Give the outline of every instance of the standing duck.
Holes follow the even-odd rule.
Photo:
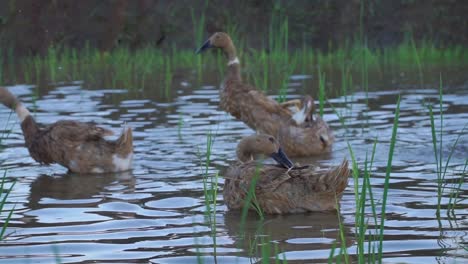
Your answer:
[[[327,169],[323,169],[309,165],[296,168],[282,150],[278,141],[270,135],[260,134],[243,138],[238,144],[237,151],[238,163],[230,167],[226,173],[223,196],[228,209],[240,209],[245,205],[249,190],[255,190],[255,197],[249,205],[249,210],[259,206],[263,212],[269,214],[275,214],[298,213],[312,211],[326,211],[335,209],[347,185],[350,172],[346,159],[339,166]],[[258,157],[272,157],[278,164],[263,164],[259,162]],[[252,184],[256,184],[253,189]]]
[[[15,111],[20,121],[26,145],[31,156],[36,161],[45,164],[57,163],[67,168],[72,172],[81,174],[86,173],[102,173],[123,171],[130,170],[133,157],[133,143],[132,130],[128,127],[124,129],[122,135],[115,141],[109,141],[104,139],[105,136],[111,135],[114,133],[107,129],[99,127],[94,124],[68,120],[59,121],[43,128],[40,128],[26,107],[12,94],[5,87],[0,87],[0,102],[9,108]]]
[[[286,154],[293,157],[315,155],[329,151],[334,140],[334,137],[331,130],[325,121],[319,117],[307,119],[298,115],[296,119],[291,111],[274,100],[268,97],[259,90],[248,84],[243,83],[240,72],[240,62],[236,54],[236,49],[231,39],[228,34],[221,32],[216,32],[197,50],[197,54],[209,48],[221,48],[228,60],[228,64],[226,75],[221,87],[220,94],[220,104],[221,108],[245,123],[251,128],[261,133],[269,134],[275,136],[279,141]],[[310,111],[311,105],[305,104],[300,111]]]

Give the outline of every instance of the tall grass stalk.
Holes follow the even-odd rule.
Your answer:
[[[378,235],[379,237],[378,255],[378,259],[379,263],[382,263],[383,245],[384,229],[385,225],[386,213],[386,208],[388,192],[389,187],[390,175],[392,168],[392,164],[394,149],[396,142],[397,131],[399,118],[400,106],[400,95],[398,98],[397,105],[395,110],[395,114],[389,150],[388,159],[384,184],[384,187],[381,208],[381,215],[380,230]]]
[[[439,89],[439,121],[440,119],[439,128],[439,139],[437,139],[437,135],[434,115],[432,106],[428,105],[429,116],[430,120],[432,140],[435,160],[436,165],[437,183],[437,204],[436,215],[440,222],[441,210],[442,206],[441,202],[445,192],[446,184],[446,180],[447,170],[449,166],[452,156],[457,145],[461,137],[464,133],[467,127],[468,123],[464,127],[451,147],[451,148],[444,165],[443,158],[443,127],[444,123],[443,108],[443,86],[442,77],[440,74]],[[456,200],[450,199],[449,202],[449,208],[454,208],[454,204],[451,204]],[[454,194],[450,194],[450,197],[457,196],[460,189],[459,187]],[[447,214],[449,214],[450,210],[447,210]],[[437,147],[437,142],[439,144]],[[442,225],[439,223],[440,227]]]
[[[355,216],[356,252],[358,263],[382,263],[384,227],[386,214],[386,207],[394,149],[396,142],[400,104],[400,96],[397,103],[389,149],[388,158],[381,202],[381,213],[377,212],[377,206],[372,188],[370,179],[377,146],[377,139],[375,139],[370,157],[366,154],[362,171],[359,167],[353,150],[348,141],[348,148],[352,163],[352,173],[354,185],[355,201],[356,207]],[[347,264],[348,253],[343,249],[341,249],[342,254],[345,258]],[[366,208],[370,207],[371,215],[371,220],[366,215]],[[370,220],[375,228],[374,233],[369,228],[369,222]],[[342,226],[340,226],[340,234],[344,232]],[[344,242],[344,237],[341,235],[340,239]],[[333,252],[336,249],[332,248]],[[377,244],[373,241],[379,242]],[[360,176],[362,173],[362,179]],[[359,182],[362,182],[360,186]],[[338,260],[341,262],[341,258]]]
[[[204,4],[203,10],[199,16],[195,15],[193,8],[191,8],[191,15],[192,21],[194,28],[194,38],[196,45],[201,45],[202,42],[203,44],[204,39],[205,17],[205,13],[204,11],[207,5],[208,1],[206,0]],[[197,56],[195,57],[198,80],[201,80],[202,68],[202,56]]]
[[[200,161],[200,167],[202,168],[203,184],[204,197],[205,207],[205,218],[210,228],[211,232],[211,236],[213,243],[213,248],[215,259],[215,264],[217,261],[216,257],[217,253],[217,223],[216,218],[218,187],[218,172],[213,176],[209,176],[209,169],[211,161],[211,157],[214,140],[213,134],[210,131],[207,135],[206,150],[204,156],[204,163],[202,158]],[[198,156],[201,157],[201,155]]]
[[[456,206],[460,200],[459,199],[459,195],[461,192],[462,185],[465,181],[465,177],[467,176],[468,172],[468,159],[467,159],[462,170],[458,173],[461,175],[459,181],[453,184],[449,197],[447,212],[447,216],[450,218],[454,218],[456,217],[455,212]]]
[[[319,66],[318,71],[318,78],[319,86],[318,84],[319,90],[318,88],[319,94],[318,92],[319,106],[319,113],[322,118],[324,113],[325,97],[325,93],[326,77],[325,72],[322,72]]]
[[[257,182],[259,178],[259,173],[262,165],[259,163],[256,168],[255,175],[252,179],[247,191],[247,195],[244,201],[244,205],[242,209],[241,216],[241,230],[243,230],[245,225],[245,223],[249,209],[253,207],[260,219],[264,219],[264,216],[263,211],[259,205],[255,194],[256,186]]]
[[[4,208],[6,204],[7,200],[7,199],[13,188],[16,182],[14,180],[9,187],[6,187],[7,181],[6,177],[7,171],[5,170],[0,182],[0,197],[3,196],[0,201],[0,213],[1,213],[5,212]],[[0,230],[0,241],[4,239],[6,230],[8,226],[10,220],[14,211],[14,206],[8,213],[4,220],[4,222]]]
[[[414,58],[418,69],[418,73],[420,82],[420,87],[423,88],[424,82],[423,75],[423,71],[419,54],[418,55],[418,50],[415,43],[414,38],[412,33],[410,39],[410,40],[412,51],[413,49]]]

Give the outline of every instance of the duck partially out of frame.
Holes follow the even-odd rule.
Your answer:
[[[15,111],[20,121],[26,146],[31,156],[34,160],[43,164],[48,164],[57,163],[69,169],[70,172],[82,174],[87,173],[102,173],[126,171],[131,169],[133,156],[133,139],[131,127],[126,127],[118,139],[114,141],[107,140],[103,137],[114,134],[111,130],[96,126],[95,124],[69,120],[63,120],[41,128],[36,122],[26,107],[5,87],[0,87],[0,102],[9,108]]]

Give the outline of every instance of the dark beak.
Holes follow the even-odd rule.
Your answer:
[[[281,148],[280,148],[277,153],[275,153],[271,154],[271,157],[282,166],[289,169],[290,168],[294,167],[294,165],[292,162],[286,155]]]
[[[196,52],[196,54],[198,54],[204,51],[209,48],[210,48],[214,47],[211,44],[209,38]]]

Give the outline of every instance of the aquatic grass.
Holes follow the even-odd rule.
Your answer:
[[[6,212],[4,208],[7,202],[7,199],[12,190],[16,183],[16,181],[12,181],[10,186],[6,187],[7,183],[8,184],[6,175],[7,175],[7,170],[4,170],[3,177],[1,178],[0,185],[0,197],[3,196],[0,201],[0,213]],[[14,211],[14,206],[12,209],[8,211],[6,217],[4,218],[4,222],[0,229],[0,241],[4,239],[6,230],[8,226],[10,220]]]
[[[284,69],[280,78],[281,78],[279,83],[280,83],[277,100],[281,103],[286,101],[288,84],[292,75],[296,68],[297,64],[297,54],[294,54],[289,61],[289,63]]]
[[[0,148],[1,150],[1,145],[4,139],[5,140],[11,134],[12,130],[12,129],[8,127],[8,123],[9,123],[13,116],[14,111],[10,111],[10,112],[5,123],[5,125],[4,132],[0,133]]]
[[[218,185],[219,174],[215,173],[212,177],[208,174],[211,161],[211,157],[214,140],[214,135],[208,131],[206,145],[206,150],[203,158],[200,152],[198,153],[200,160],[200,168],[202,169],[203,185],[203,189],[205,208],[205,218],[207,223],[210,228],[211,236],[213,243],[213,252],[216,263],[217,247],[217,223],[216,219],[217,207]],[[202,261],[199,257],[197,261]]]
[[[370,180],[378,142],[377,138],[375,139],[370,156],[366,152],[362,170],[359,166],[351,144],[347,143],[351,161],[353,182],[354,182],[353,188],[355,196],[355,203],[356,207],[354,221],[354,229],[356,244],[356,254],[358,263],[382,263],[383,243],[384,231],[386,215],[386,205],[388,198],[388,193],[392,168],[392,163],[398,128],[400,105],[400,97],[398,97],[396,106],[390,143],[382,196],[379,205],[376,200]],[[345,246],[344,227],[341,223],[341,219],[339,219],[340,223],[339,228],[339,238],[341,245],[339,254],[335,257],[336,245],[332,246],[329,259],[330,264],[334,259],[336,263],[341,263],[342,257],[345,263],[349,263],[349,254]],[[380,212],[376,211],[378,206],[380,206]],[[369,228],[369,224],[373,225],[373,229]],[[370,216],[369,214],[366,209],[370,210]]]
[[[166,58],[165,56],[165,90],[164,88],[166,98],[170,98],[170,92],[172,83],[173,73],[172,75],[171,63],[171,59],[168,55]]]
[[[384,230],[386,215],[386,208],[387,200],[389,185],[390,178],[390,174],[392,170],[392,163],[394,152],[394,148],[396,143],[396,139],[398,126],[400,107],[400,103],[401,99],[399,95],[397,102],[397,105],[395,111],[394,121],[393,126],[389,149],[388,160],[386,169],[382,200],[381,205],[381,217],[380,228],[378,236],[379,237],[378,256],[377,261],[382,264],[383,244]]]
[[[263,229],[264,223],[265,225],[264,219],[260,219],[257,225],[255,232],[251,238],[249,235],[248,241],[243,233],[244,229],[241,229],[241,240],[247,240],[248,246],[248,255],[253,263],[272,263],[272,255],[274,258],[274,263],[287,263],[287,259],[285,253],[281,254],[277,243],[276,243],[270,239],[271,235],[269,233],[265,233]]]
[[[421,62],[419,57],[418,50],[415,43],[414,38],[412,32],[411,34],[410,41],[411,47],[413,51],[414,56],[414,60],[416,63],[418,69],[418,73],[420,81],[420,84],[421,88],[422,88],[424,84],[423,73]]]
[[[252,179],[249,186],[248,185],[248,190],[243,190],[247,194],[244,200],[244,206],[242,207],[241,216],[241,230],[243,230],[249,209],[252,208],[254,209],[260,219],[264,219],[264,214],[262,209],[259,205],[255,194],[256,186],[256,184],[260,176],[259,177],[260,170],[262,165],[259,162],[256,167],[255,174],[255,175]]]
[[[462,185],[465,181],[465,177],[467,176],[468,172],[468,158],[463,165],[463,169],[458,172],[460,176],[458,182],[454,182],[452,186],[451,190],[449,194],[449,199],[447,209],[447,216],[449,219],[451,218],[455,219],[456,217],[455,211],[457,204],[463,200],[463,199],[458,198],[461,192]]]
[[[288,41],[289,34],[287,16],[282,14],[275,17],[267,37],[266,49],[243,48],[238,50],[247,82],[267,91],[278,91],[282,100],[286,95],[286,85],[293,74],[307,74],[315,76],[319,67],[328,80],[341,79],[341,84],[331,84],[326,91],[331,96],[348,93],[359,80],[363,90],[368,91],[370,82],[388,77],[400,80],[402,76],[417,77],[414,79],[403,77],[403,81],[434,82],[433,71],[449,67],[455,71],[468,66],[468,47],[457,46],[439,47],[428,41],[419,42],[408,40],[396,46],[379,49],[371,49],[364,43],[357,42],[352,45],[347,42],[326,52],[320,51],[305,45],[299,50],[289,50]],[[220,79],[224,74],[225,60],[220,54],[203,56],[195,55],[192,50],[178,48],[175,43],[167,50],[151,45],[135,50],[130,50],[123,45],[110,51],[101,51],[87,44],[81,50],[65,47],[51,46],[44,55],[16,58],[8,52],[0,60],[0,76],[5,83],[16,83],[16,81],[35,84],[39,86],[82,80],[85,87],[122,87],[128,89],[156,89],[167,97],[173,85],[174,70],[180,71],[190,81],[200,82],[204,73],[211,72],[218,72]],[[194,22],[194,35],[198,46],[204,41],[203,26],[205,18],[192,11]],[[319,91],[318,82],[303,81],[304,88]],[[245,45],[245,39],[241,38],[238,32],[236,38],[236,44]],[[428,75],[428,81],[420,77]],[[230,26],[235,33],[236,26]],[[307,83],[311,83],[312,87],[308,88]]]
[[[445,193],[447,171],[449,167],[452,156],[457,145],[461,137],[464,133],[468,125],[468,122],[459,134],[451,147],[444,165],[443,144],[443,136],[444,118],[443,111],[444,113],[443,104],[443,86],[442,75],[440,75],[439,88],[439,130],[439,139],[437,139],[437,135],[434,115],[432,105],[427,105],[428,111],[429,111],[430,125],[434,155],[436,165],[437,185],[437,204],[436,215],[439,220],[439,225],[441,228],[440,217],[441,217],[442,199]],[[454,202],[457,200],[451,197],[458,197],[458,193],[460,192],[461,184],[458,184],[459,187],[451,191],[450,196],[447,213],[448,217],[451,211],[453,214]],[[464,170],[466,172],[466,165]]]
[[[318,69],[318,89],[319,109],[319,113],[321,117],[323,117],[324,111],[325,100],[326,94],[325,96],[326,77],[325,72],[321,71],[320,66]]]
[[[336,244],[336,240],[333,242],[328,260],[328,263],[332,263],[332,261],[334,258],[336,263],[341,263],[341,258],[344,257],[345,261],[345,263],[349,264],[349,256],[348,251],[346,246],[345,227],[341,219],[339,209],[340,208],[339,204],[339,200],[335,197],[336,202],[337,214],[339,226],[339,238],[341,243],[340,244],[340,250],[338,256],[335,256]]]
[[[200,45],[203,43],[204,39],[205,17],[205,10],[208,4],[208,1],[206,0],[203,7],[200,15],[196,16],[193,8],[190,9],[193,26],[194,38],[196,45]],[[196,56],[195,58],[197,74],[198,80],[201,80],[202,72],[202,56]]]

